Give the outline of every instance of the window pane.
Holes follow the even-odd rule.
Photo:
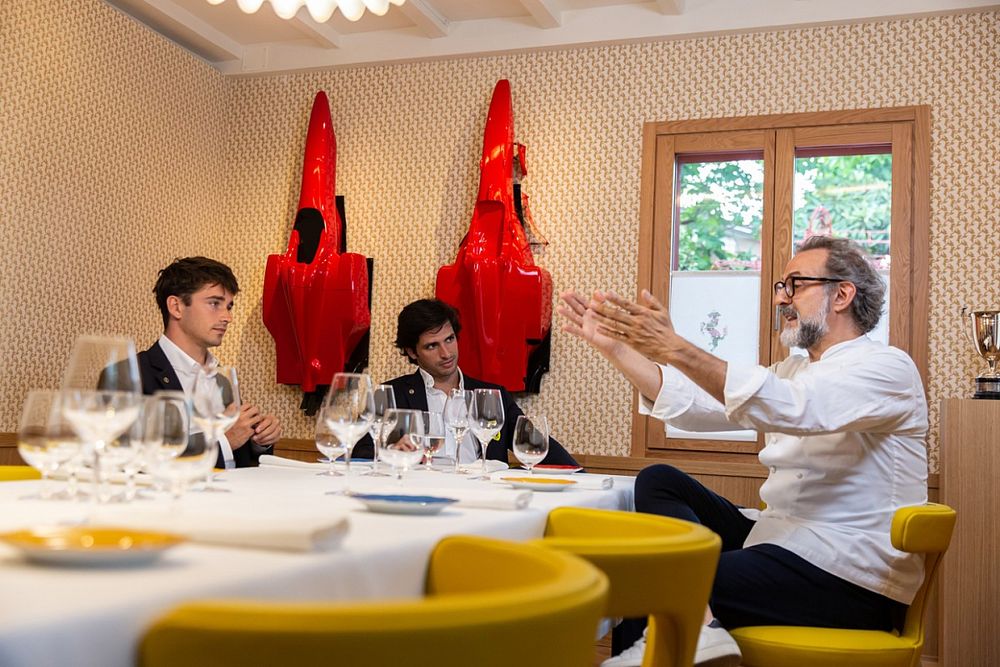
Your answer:
[[[867,147],[797,150],[795,160],[793,246],[814,235],[846,237],[855,240],[870,253],[873,263],[889,287],[892,163],[891,146]],[[873,339],[888,343],[888,289],[886,295],[886,311],[877,328],[868,334]]]
[[[761,245],[760,235],[763,206],[763,155],[755,154],[728,159],[679,159],[675,213],[673,226],[674,250],[670,275],[670,314],[677,332],[700,347],[730,362],[751,365],[758,364]],[[668,426],[667,438],[756,440],[755,431],[693,434]]]

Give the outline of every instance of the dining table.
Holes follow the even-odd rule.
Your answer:
[[[138,648],[145,631],[155,619],[182,602],[207,599],[332,602],[421,597],[429,556],[439,540],[450,535],[474,535],[520,541],[542,537],[548,512],[561,505],[633,511],[633,477],[584,474],[534,476],[563,482],[527,484],[530,490],[512,488],[525,471],[501,469],[484,478],[435,470],[410,470],[402,480],[365,474],[371,467],[355,467],[350,476],[321,476],[326,467],[273,459],[266,465],[217,473],[213,491],[191,490],[179,497],[146,487],[139,498],[129,503],[98,504],[89,500],[40,500],[40,480],[0,483],[0,532],[106,526],[179,532],[189,538],[145,561],[109,559],[90,562],[40,562],[0,534],[0,666],[9,667],[72,665],[83,667],[126,667],[136,664]],[[421,496],[449,499],[435,514],[406,514],[361,501],[362,494]],[[483,570],[481,577],[517,580],[517,571]],[[272,532],[283,531],[302,540],[268,542]],[[326,528],[324,539],[308,540],[317,527]]]

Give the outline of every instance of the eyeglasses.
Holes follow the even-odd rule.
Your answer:
[[[827,277],[820,277],[800,276],[796,275],[791,277],[786,281],[777,281],[773,286],[775,295],[778,295],[781,290],[790,298],[794,296],[797,284],[804,282],[821,282],[830,283],[845,282],[843,278]]]

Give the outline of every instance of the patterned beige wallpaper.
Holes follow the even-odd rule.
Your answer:
[[[39,106],[72,119],[74,131],[61,134],[50,156],[77,160],[59,183],[37,166],[22,138],[1,150],[21,156],[2,184],[5,247],[32,246],[25,256],[3,266],[0,431],[13,428],[20,394],[30,385],[56,377],[73,332],[94,327],[131,331],[143,344],[156,335],[155,312],[147,294],[154,266],[179,253],[206,252],[232,264],[244,286],[235,323],[219,355],[240,366],[245,395],[282,417],[289,437],[311,437],[311,424],[297,412],[298,391],[273,384],[274,346],[259,319],[265,255],[284,250],[297,202],[305,127],[313,95],[322,88],[329,94],[338,142],[338,192],[346,196],[349,248],[376,258],[371,373],[381,380],[410,370],[390,345],[399,307],[432,292],[436,267],[452,259],[472,211],[484,118],[493,84],[503,76],[512,81],[517,137],[530,148],[526,184],[535,217],[552,244],[535,259],[552,272],[556,289],[603,287],[630,293],[635,289],[641,137],[644,121],[922,104],[932,106],[931,297],[930,381],[932,468],[936,470],[937,405],[941,398],[966,395],[980,364],[959,331],[956,313],[961,303],[1000,305],[1000,240],[996,236],[999,173],[994,147],[1000,144],[1000,14],[987,13],[495,57],[337,70],[263,78],[225,79],[93,0],[57,3],[87,31],[92,54],[82,63],[32,9],[0,6],[0,17],[19,19],[15,35],[24,45],[48,43],[36,64],[12,63],[6,49],[3,72],[14,69],[14,105],[0,109],[5,136],[36,132]],[[556,435],[575,452],[617,454],[628,452],[631,395],[623,381],[579,343],[558,332],[554,338],[552,366],[540,396],[523,402],[550,415]],[[49,258],[55,243],[64,255],[38,289],[16,295],[6,286]],[[50,85],[73,73],[76,92],[51,101]],[[68,218],[76,234],[67,242],[52,223]],[[154,95],[151,120],[137,112]],[[39,345],[51,351],[40,364],[33,353]],[[19,240],[48,222],[31,242]],[[100,62],[97,72],[80,68]]]
[[[57,386],[74,337],[82,332],[128,333],[140,341],[150,341],[162,326],[150,291],[158,269],[175,256],[207,251],[221,244],[215,221],[221,217],[227,98],[231,84],[213,69],[98,0],[63,0],[48,2],[0,2],[0,200],[0,234],[4,256],[0,266],[0,432],[16,430],[21,403],[28,388]]]

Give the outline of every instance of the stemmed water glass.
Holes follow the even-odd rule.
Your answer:
[[[82,336],[75,341],[63,380],[62,410],[64,415],[85,445],[92,448],[95,498],[98,502],[106,502],[111,496],[102,483],[101,458],[108,443],[119,437],[139,416],[141,399],[141,387],[134,344],[129,339],[118,337]]]
[[[391,465],[397,476],[397,481],[402,485],[403,475],[408,468],[419,463],[423,456],[423,450],[420,442],[424,432],[424,425],[422,411],[416,410],[391,409],[387,411],[385,417],[385,433],[382,444],[382,458]]]
[[[62,413],[61,392],[49,390],[33,390],[28,393],[24,405],[18,431],[18,452],[27,463],[38,470],[42,476],[42,485],[38,498],[48,500],[54,497],[51,490],[50,479],[60,465],[67,462],[79,453],[81,446],[79,439]]]
[[[342,473],[335,471],[335,460],[346,453],[347,449],[337,436],[330,429],[326,423],[325,410],[321,407],[317,415],[315,431],[315,439],[316,447],[328,462],[328,469],[316,474],[322,476],[342,476]]]
[[[389,476],[379,471],[379,447],[384,435],[385,411],[396,408],[394,389],[392,385],[382,384],[374,388],[374,416],[369,430],[373,443],[373,464],[370,476]]]
[[[322,409],[326,425],[346,449],[345,456],[346,473],[350,476],[350,461],[354,446],[369,429],[375,415],[375,404],[372,382],[369,374],[337,373],[331,383]]]
[[[200,429],[204,442],[201,461],[205,467],[205,482],[201,491],[223,491],[212,485],[215,464],[218,457],[218,441],[238,419],[241,411],[241,403],[236,369],[231,366],[200,367],[196,378],[191,397],[193,423]],[[209,455],[215,453],[214,459]]]
[[[489,479],[487,464],[487,450],[489,442],[503,429],[505,416],[501,391],[497,389],[475,389],[470,407],[470,428],[481,446],[482,454],[482,478]]]
[[[176,503],[193,483],[211,474],[217,460],[218,452],[217,438],[213,438],[215,426],[212,422],[212,400],[210,388],[219,386],[219,379],[204,377],[199,373],[194,390],[188,396],[181,392],[164,392],[154,396],[164,401],[162,442],[152,455],[147,455],[146,463],[158,481],[166,484]],[[210,416],[196,416],[194,402],[196,398],[201,400],[202,413]],[[199,381],[211,383],[199,391],[197,385]],[[228,419],[228,414],[218,420],[224,425]],[[193,424],[198,424],[199,419],[201,431],[196,431]],[[222,378],[229,374],[222,370]]]
[[[529,475],[533,474],[533,467],[544,459],[548,453],[549,447],[549,430],[547,420],[544,415],[519,415],[516,421],[513,436],[513,451],[516,458],[528,471]]]
[[[461,389],[453,389],[446,401],[443,414],[443,418],[446,426],[452,433],[455,444],[454,473],[460,473],[459,460],[462,442],[470,428],[469,415],[473,392]]]
[[[190,460],[175,467],[173,462],[183,456],[193,457],[196,453],[187,451],[191,440],[192,407],[190,397],[182,391],[172,390],[159,390],[151,398],[153,408],[142,416],[145,424],[143,436],[144,443],[143,450],[139,461],[140,469],[154,476],[158,487],[173,491],[176,499],[180,495],[187,481],[186,474],[182,468],[191,468]],[[169,466],[177,469],[171,475],[164,472]],[[204,450],[204,443],[200,443],[200,447]]]
[[[124,501],[129,502],[140,496],[137,491],[136,476],[142,469],[152,472],[157,464],[180,455],[188,445],[190,422],[190,403],[182,391],[159,391],[144,401],[141,415],[127,433],[134,451],[134,456],[124,464],[125,484]]]
[[[442,413],[430,411],[421,411],[423,426],[423,433],[418,436],[423,450],[426,469],[431,471],[433,456],[441,452],[445,445],[446,432]]]

